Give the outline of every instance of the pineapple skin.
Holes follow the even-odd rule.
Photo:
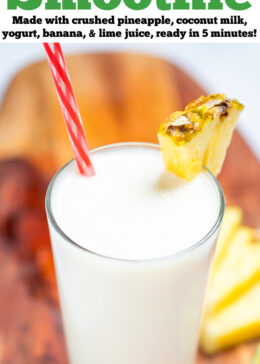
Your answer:
[[[236,100],[228,100],[224,94],[214,94],[207,97],[203,96],[187,105],[184,111],[174,112],[160,127],[158,133],[158,137],[162,152],[165,165],[167,170],[176,174],[180,177],[188,180],[193,180],[202,170],[204,164],[213,174],[217,175],[222,167],[228,145],[229,145],[236,122],[240,114],[243,109],[243,105]],[[183,117],[187,118],[193,124],[187,123],[184,127],[175,126],[173,134],[169,133],[169,129],[177,119]],[[225,109],[224,107],[225,103],[229,106]]]

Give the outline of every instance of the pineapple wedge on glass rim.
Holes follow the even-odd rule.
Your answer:
[[[230,143],[233,131],[237,120],[244,106],[237,101],[229,99],[223,94],[214,94],[207,97],[203,96],[187,105],[184,111],[178,111],[170,115],[168,119],[159,127],[158,137],[162,152],[166,169],[187,180],[191,180],[200,173],[204,165],[216,176],[220,171],[226,154],[226,150]]]

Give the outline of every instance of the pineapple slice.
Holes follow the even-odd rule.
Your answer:
[[[228,306],[226,307],[218,313],[208,318],[202,328],[201,335],[201,347],[204,352],[209,354],[213,354],[219,351],[238,344],[255,338],[260,337],[260,281],[258,283],[252,286],[245,294]]]
[[[217,266],[222,259],[225,255],[230,242],[233,235],[242,221],[242,211],[239,207],[235,206],[231,206],[233,207],[226,207],[226,209],[223,221],[219,235],[216,248],[215,256],[213,264],[213,270],[215,270]]]
[[[224,216],[223,221],[217,242],[215,254],[214,259],[211,270],[211,274],[210,274],[206,297],[206,302],[208,297],[209,293],[214,281],[215,277],[217,273],[217,269],[220,263],[224,258],[232,240],[232,238],[236,232],[242,221],[242,211],[239,207],[235,206],[227,206]],[[210,304],[208,304],[206,308],[207,311],[210,311]]]
[[[256,282],[260,280],[260,241],[256,240],[255,233],[252,229],[245,227],[239,227],[235,233],[227,248],[226,254],[215,270],[213,268],[207,292],[207,302],[205,310],[206,316],[211,315],[232,302]]]
[[[160,128],[158,134],[159,143],[160,143],[166,168],[168,170],[187,180],[193,179],[196,175],[200,173],[204,165],[209,168],[212,173],[216,175],[219,173],[223,163],[228,145],[229,145],[236,122],[243,107],[238,101],[228,99],[224,94],[215,94],[207,97],[203,96],[189,104],[184,111],[179,111],[172,114]]]

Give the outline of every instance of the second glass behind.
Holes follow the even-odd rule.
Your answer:
[[[191,182],[187,183],[165,172],[159,146],[145,143],[123,143],[103,147],[92,151],[92,158],[96,171],[96,176],[89,178],[79,175],[73,160],[57,173],[47,190],[46,207],[54,257],[59,293],[70,363],[79,364],[193,364],[196,352],[203,301],[209,269],[224,211],[224,199],[222,191],[215,177],[205,170]]]

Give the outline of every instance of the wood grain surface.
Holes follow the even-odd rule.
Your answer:
[[[45,234],[47,230],[46,221],[41,217],[35,220],[35,210],[39,214],[43,213],[43,205],[32,205],[30,196],[25,195],[19,206],[14,190],[22,187],[14,183],[10,194],[10,181],[22,180],[17,174],[17,167],[7,173],[7,165],[21,166],[20,175],[35,176],[33,170],[29,173],[20,160],[6,159],[17,157],[32,161],[39,171],[44,172],[37,197],[40,202],[50,174],[71,157],[71,153],[56,95],[46,63],[41,62],[25,68],[15,77],[7,91],[0,112],[0,157],[5,160],[0,167],[0,199],[8,197],[5,206],[13,199],[16,203],[5,209],[0,207],[0,235],[0,263],[1,269],[0,290],[0,364],[52,363],[66,364],[67,360],[60,314],[58,308],[56,287],[52,271],[47,280],[44,274],[51,271],[43,263],[44,256],[42,252],[49,250],[49,241]],[[177,67],[162,60],[146,56],[130,54],[75,55],[67,58],[72,80],[86,126],[90,147],[118,141],[156,141],[156,132],[159,125],[169,113],[184,107],[186,103],[204,93],[201,87]],[[260,170],[258,162],[240,135],[236,132],[231,144],[220,179],[228,203],[240,205],[244,209],[246,223],[255,227],[260,226]],[[209,359],[198,353],[197,364],[246,364],[250,362],[254,343],[244,345]],[[18,251],[35,248],[35,240],[43,240],[34,253],[25,259]],[[36,230],[42,232],[40,236],[34,235]],[[24,189],[29,184],[25,180]]]
[[[103,54],[81,55],[67,57],[67,63],[87,134],[89,144],[91,148],[106,144],[123,141],[144,141],[157,142],[156,132],[161,122],[174,110],[180,109],[192,99],[201,95],[202,89],[178,68],[167,62],[153,57],[130,54]],[[5,157],[17,155],[35,160],[40,168],[49,171],[52,165],[54,172],[72,157],[72,153],[53,82],[46,62],[39,62],[26,68],[17,74],[8,88],[0,110],[0,156]]]

